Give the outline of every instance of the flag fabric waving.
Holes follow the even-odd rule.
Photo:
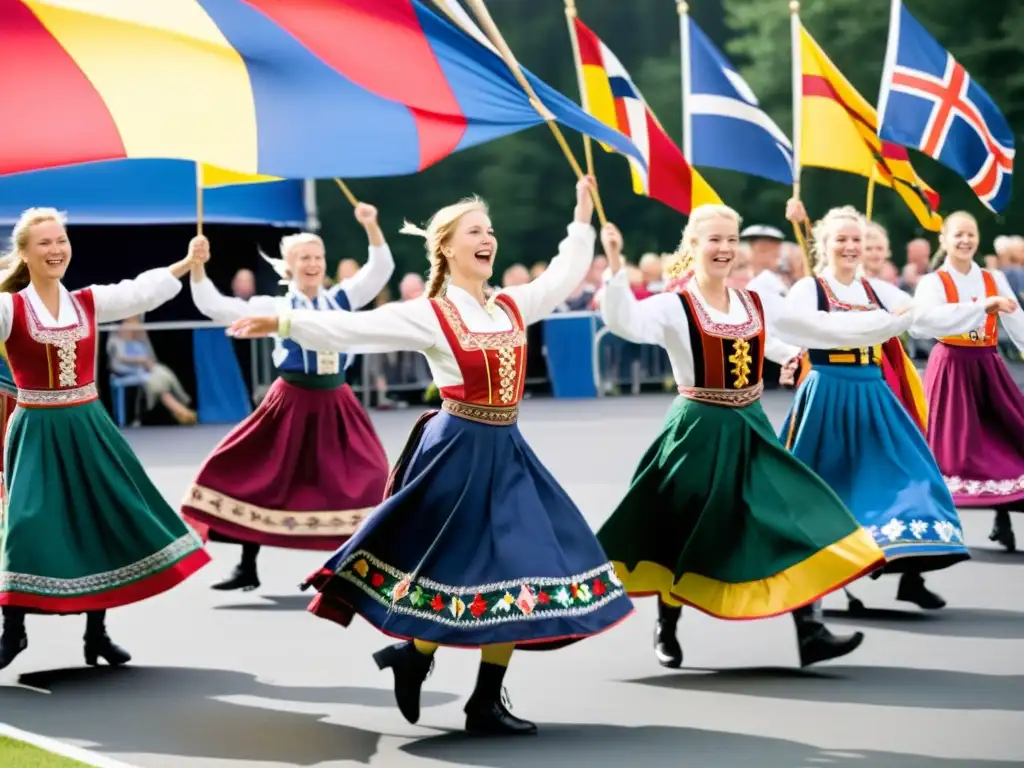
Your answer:
[[[683,104],[686,123],[683,128],[687,159],[694,165],[731,170],[789,184],[794,181],[792,144],[783,132],[760,107],[756,96],[732,64],[717,48],[687,13],[680,17],[683,56],[684,84]]]
[[[940,200],[938,194],[918,176],[911,163],[906,149],[898,144],[881,140],[878,135],[878,118],[874,108],[860,95],[832,62],[818,44],[801,25],[799,29],[801,81],[801,134],[798,151],[799,165],[840,171],[875,179],[876,184],[894,188],[924,228],[935,232],[941,228],[942,218],[937,212]]]
[[[0,124],[0,175],[114,158],[163,158],[195,160],[239,173],[289,178],[357,177],[413,174],[456,152],[544,122],[502,59],[418,0],[161,0],[146,3],[117,0],[0,0],[0,77],[9,114]],[[525,73],[549,113],[565,126],[586,133],[642,163],[645,157],[629,139],[586,114],[577,105],[529,73]]]
[[[282,181],[283,179],[279,177],[257,174],[245,174],[206,164],[200,163],[198,183],[203,189],[210,189],[233,186]]]
[[[989,95],[907,10],[899,0],[892,0],[888,43],[878,105],[881,122],[879,133],[882,138],[915,149],[938,160],[964,178],[980,200],[995,213],[1004,210],[1010,199],[1015,148],[1014,135],[1006,119]]]
[[[643,164],[630,157],[634,193],[654,198],[686,215],[700,204],[721,203],[721,199],[700,174],[688,164],[682,152],[664,130],[619,60],[591,30],[577,19],[573,19],[583,72],[584,100],[590,113],[603,123],[630,137],[643,155]]]

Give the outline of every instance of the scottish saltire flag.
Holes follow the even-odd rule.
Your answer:
[[[899,0],[893,0],[888,41],[878,106],[881,121],[879,132],[880,138],[920,150],[955,171],[965,179],[979,199],[994,212],[1001,212],[1010,200],[1015,144],[1013,134],[1005,118],[989,95],[907,10]]]
[[[689,15],[680,17],[681,27],[684,76],[684,144],[687,159],[694,165],[731,170],[789,184],[793,182],[793,150],[791,142],[771,118],[761,109],[754,93],[729,60],[721,53]]]
[[[117,158],[159,158],[192,160],[204,164],[204,186],[283,178],[365,177],[412,174],[465,149],[545,122],[503,59],[421,0],[0,0],[0,80],[6,119],[0,120],[0,175]],[[629,138],[585,113],[575,103],[524,70],[543,107],[561,124],[589,135],[646,166],[645,157]],[[51,113],[60,104],[60,119],[17,119]]]

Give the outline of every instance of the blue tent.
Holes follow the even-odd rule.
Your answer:
[[[177,160],[122,160],[86,164],[0,177],[0,226],[12,226],[23,209],[35,206],[51,206],[67,211],[71,224],[111,225],[184,224],[196,221],[195,164]],[[265,183],[204,190],[204,222],[215,223],[304,227],[306,220],[302,180]]]

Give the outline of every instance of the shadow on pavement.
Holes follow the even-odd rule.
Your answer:
[[[109,754],[139,753],[310,766],[329,761],[347,760],[366,765],[377,751],[380,734],[324,721],[323,716],[221,702],[217,697],[246,695],[304,704],[341,704],[394,708],[392,691],[357,687],[291,687],[260,683],[250,675],[225,670],[160,667],[99,668],[58,670],[21,675],[20,684],[51,692],[47,695],[17,687],[0,687],[0,712],[10,725],[57,739],[72,739],[95,744],[96,751]],[[458,697],[449,693],[423,692],[423,707],[445,705]]]
[[[624,681],[676,690],[699,691],[811,702],[934,709],[938,705],[944,709],[1024,711],[1024,698],[1021,694],[1024,676],[985,675],[944,670],[865,666],[827,666],[813,671],[781,668],[774,669],[684,670],[675,674],[666,674]]]
[[[811,768],[815,766],[837,768],[1004,768],[1011,763],[993,761],[959,760],[867,751],[841,751],[825,750],[793,741],[731,733],[659,726],[627,727],[608,725],[539,724],[540,733],[535,737],[490,740],[461,733],[452,733],[420,740],[402,747],[402,751],[417,757],[432,759],[448,765],[493,768],[597,768],[608,766],[638,765],[653,768],[736,768],[743,766],[762,768]]]
[[[828,623],[860,627],[866,629],[886,629],[932,636],[985,639],[1024,639],[1024,613],[1006,610],[950,607],[932,612],[903,611],[868,607],[863,614],[852,616],[845,610],[825,609],[824,615]]]

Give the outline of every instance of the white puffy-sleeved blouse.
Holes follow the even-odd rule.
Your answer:
[[[638,301],[629,285],[626,270],[621,268],[608,282],[601,308],[604,321],[612,332],[625,339],[636,343],[653,344],[663,347],[668,354],[677,387],[692,387],[695,383],[695,370],[688,318],[678,295],[674,292],[661,293]],[[745,324],[750,318],[744,303],[735,289],[730,289],[729,311],[724,313],[708,305],[694,281],[690,281],[687,287],[694,299],[699,302],[713,322],[737,326]],[[799,354],[800,348],[783,342],[773,336],[774,319],[769,303],[763,302],[766,331],[764,354],[768,359],[784,364]]]
[[[423,297],[403,302],[394,302],[366,312],[320,312],[298,310],[281,316],[280,329],[304,348],[361,354],[399,351],[418,351],[424,354],[436,385],[440,388],[459,386],[463,381],[458,364],[429,300]],[[527,326],[548,316],[584,279],[593,259],[596,234],[592,225],[574,222],[567,227],[567,237],[559,244],[558,253],[544,272],[528,284],[506,288],[501,291],[515,302]],[[455,286],[449,286],[445,297],[454,304],[470,333],[498,333],[512,330],[512,322],[507,314],[489,302],[487,309],[467,292]]]

